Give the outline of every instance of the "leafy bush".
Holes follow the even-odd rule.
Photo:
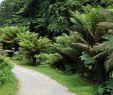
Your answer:
[[[49,54],[44,53],[40,53],[42,54],[36,55],[38,65],[39,64],[48,64],[48,61],[50,58]]]
[[[7,75],[10,71],[11,73],[11,66],[9,66],[5,60],[3,59],[5,58],[0,58],[0,85],[1,85],[8,79],[10,78],[6,77],[9,75]]]
[[[113,95],[113,79],[110,79],[104,83],[100,86],[99,87],[95,95]]]
[[[22,51],[16,51],[14,54],[13,59],[18,60],[23,60],[24,59],[24,55]]]
[[[52,53],[48,54],[46,53],[42,53],[36,56],[38,64],[47,64],[51,65],[55,64],[55,62],[62,58],[59,54],[55,53],[57,54],[50,54]]]
[[[0,40],[6,42],[10,41],[8,42],[11,43],[17,42],[17,34],[20,33],[28,31],[27,30],[27,28],[25,27],[14,26],[10,26],[8,27],[4,27],[0,28],[1,39]]]
[[[4,27],[0,28],[0,41],[2,44],[3,49],[8,51],[9,56],[12,56],[14,52],[14,51],[18,51],[19,48],[17,36],[18,33],[26,32],[27,30],[27,28],[23,27],[11,26],[9,27]]]

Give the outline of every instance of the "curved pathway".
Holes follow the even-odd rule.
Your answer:
[[[13,71],[13,72],[19,81],[19,90],[17,94],[18,95],[76,95],[68,91],[68,89],[60,84],[54,80],[45,75],[35,71],[33,71],[23,67],[15,65],[15,66],[12,71]]]

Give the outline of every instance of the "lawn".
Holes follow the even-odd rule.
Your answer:
[[[17,84],[18,84],[16,79],[12,73],[8,71],[8,68],[6,72],[7,75],[6,80],[2,86],[0,88],[0,95],[16,95],[17,91]]]
[[[82,78],[77,74],[69,74],[65,72],[63,72],[56,70],[53,68],[47,65],[42,65],[34,67],[24,64],[25,63],[20,64],[22,62],[16,62],[18,63],[23,66],[36,71],[43,73],[47,75],[53,79],[64,85],[71,91],[79,95],[92,95],[96,92],[98,85],[89,83],[89,82]]]

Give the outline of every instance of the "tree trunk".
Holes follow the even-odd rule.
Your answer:
[[[96,69],[97,73],[96,71],[97,76],[97,80],[100,84],[101,83],[106,81],[106,74],[105,69],[103,64],[99,64],[99,62],[97,66],[96,65]]]
[[[35,66],[36,66],[36,57],[33,56],[32,59],[32,65]]]

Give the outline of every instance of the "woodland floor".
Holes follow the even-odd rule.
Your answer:
[[[15,65],[13,69],[13,72],[16,77],[19,81],[19,90],[17,94],[18,95],[76,95],[68,91],[68,89],[54,80],[47,76],[41,73],[34,71],[28,69],[17,65]]]

